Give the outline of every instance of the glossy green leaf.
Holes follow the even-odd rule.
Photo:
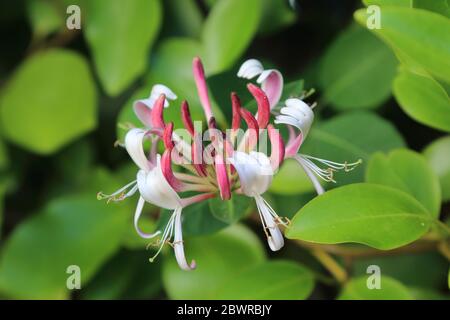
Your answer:
[[[407,288],[403,284],[392,278],[383,275],[381,278],[381,289],[369,289],[367,286],[367,280],[368,276],[354,279],[347,283],[337,299],[344,300],[413,300],[413,297]]]
[[[438,82],[431,78],[405,71],[403,71],[395,78],[393,89],[395,97],[404,112],[417,121],[433,128],[450,132],[450,99],[447,93],[444,89]]]
[[[274,261],[269,261],[259,264],[247,269],[226,283],[223,287],[218,290],[216,298],[223,300],[299,300],[306,299],[311,293],[314,287],[314,280],[312,272],[303,266],[297,263],[289,261],[276,260]]]
[[[102,0],[93,0],[86,2],[85,35],[93,55],[96,69],[105,91],[112,96],[116,96],[129,86],[135,79],[146,70],[150,47],[156,38],[160,26],[162,13],[159,0],[135,0],[123,5],[123,1],[119,0],[106,1]]]
[[[217,219],[226,223],[231,224],[236,222],[246,215],[250,213],[253,206],[253,199],[246,196],[234,194],[230,200],[224,202],[220,197],[213,198],[208,200],[209,208],[213,216],[217,218]]]
[[[108,207],[103,203],[96,200],[95,195],[86,195],[61,198],[50,203],[43,212],[34,216],[19,226],[5,244],[0,265],[0,291],[12,298],[62,298],[67,295],[66,280],[69,275],[65,272],[70,265],[78,265],[81,270],[81,284],[85,285],[104,261],[118,249],[127,213],[121,210],[119,206]],[[46,250],[30,250],[30,248],[41,248]]]
[[[226,229],[221,232],[210,236],[185,239],[185,250],[188,259],[195,259],[197,266],[196,270],[192,272],[187,272],[180,269],[173,256],[173,250],[169,250],[167,259],[164,260],[163,269],[163,284],[168,296],[172,299],[213,299],[217,291],[233,279],[241,272],[264,261],[265,257],[264,250],[261,244],[255,235],[247,229],[239,225],[235,225]]]
[[[321,67],[319,71],[319,83],[324,92],[325,102],[333,105],[337,110],[342,110],[379,107],[390,95],[392,81],[396,73],[397,60],[389,48],[375,36],[360,26],[353,25],[346,30],[331,44],[322,60]]]
[[[210,73],[218,73],[232,66],[245,50],[257,31],[262,13],[262,4],[260,0],[248,0],[244,1],[238,0],[219,0],[213,7],[204,24],[202,38],[205,48],[205,63]]]
[[[426,69],[438,78],[450,82],[450,20],[444,16],[425,10],[396,7],[387,7],[382,9],[382,28],[372,30],[394,49],[399,51],[404,55],[415,61]],[[367,15],[365,8],[355,12],[355,18],[361,25],[365,26]]]
[[[54,2],[46,0],[28,0],[26,4],[27,4],[27,11],[29,19],[33,29],[34,36],[38,38],[46,36],[56,31],[62,27],[65,23],[64,18],[65,11],[59,10],[60,9],[56,3]]]
[[[424,9],[438,13],[450,18],[450,5],[448,0],[431,0],[433,1],[427,0],[411,0],[414,8]]]
[[[337,162],[352,162],[362,159],[363,163],[350,172],[337,173],[335,179],[339,184],[363,181],[365,167],[372,154],[378,151],[388,151],[405,146],[405,142],[400,134],[393,125],[375,114],[368,112],[354,112],[343,114],[313,126],[304,144],[300,149],[300,153]]]
[[[448,136],[436,140],[426,147],[423,153],[427,159],[430,165],[439,178],[442,194],[442,198],[445,202],[450,200],[450,163],[449,159],[450,151],[450,137]]]
[[[430,213],[434,217],[438,217],[440,212],[441,198],[439,179],[423,156],[415,152],[407,150],[395,150],[388,154],[387,156],[381,153],[374,154],[369,162],[366,173],[366,182],[381,184],[402,190],[417,199]]]
[[[288,238],[320,243],[342,243],[353,242],[367,245],[382,250],[388,250],[405,245],[418,239],[429,229],[431,218],[426,209],[416,200],[404,192],[388,187],[372,184],[363,183],[350,185],[331,190],[320,196],[315,198],[300,210],[293,219],[290,227],[285,234]]]
[[[85,59],[76,53],[66,50],[54,49],[35,54],[27,59],[16,71],[5,87],[0,101],[1,129],[5,138],[31,151],[42,154],[51,154],[80,136],[96,127],[96,95],[94,82]]]

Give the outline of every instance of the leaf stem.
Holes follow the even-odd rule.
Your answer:
[[[347,281],[348,277],[347,273],[344,268],[337,263],[330,254],[319,248],[315,248],[310,251],[313,256],[332,274],[335,279],[341,284],[345,283]]]

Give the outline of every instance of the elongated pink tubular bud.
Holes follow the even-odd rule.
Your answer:
[[[161,94],[154,104],[151,114],[152,119],[151,119],[153,127],[157,128],[161,128],[164,129],[165,125],[163,116],[163,112],[165,100],[165,95]]]
[[[163,140],[165,148],[170,149],[171,149],[174,147],[174,143],[172,139],[173,129],[174,125],[173,122],[169,122],[171,123],[168,123],[164,130],[163,136]]]
[[[199,57],[195,57],[193,60],[193,73],[200,101],[204,110],[207,121],[213,116],[210,102],[208,94],[208,89],[206,83],[203,65]]]
[[[285,149],[286,150],[285,155],[285,157],[292,157],[296,155],[303,141],[303,136],[301,132],[296,136],[292,137],[291,137],[288,142]]]
[[[187,102],[187,101],[184,100],[181,105],[181,113],[183,124],[190,134],[192,137],[194,134],[194,127],[190,113],[189,106]]]
[[[249,83],[247,86],[248,89],[255,99],[257,103],[258,107],[258,112],[257,117],[259,128],[262,129],[266,128],[267,124],[269,123],[270,113],[270,104],[268,99],[264,91],[257,86],[253,84]]]
[[[235,92],[232,92],[231,94],[232,108],[232,129],[234,130],[238,130],[240,126],[241,115],[240,114],[241,104],[240,100],[238,96]]]
[[[191,147],[191,155],[193,163],[193,165],[198,175],[203,177],[207,175],[206,169],[203,160],[203,146],[202,142],[201,135],[200,133],[194,133],[192,146]]]
[[[217,178],[217,182],[219,187],[220,193],[222,200],[229,200],[231,197],[230,185],[227,170],[226,164],[225,164],[223,156],[221,153],[217,153],[214,158],[215,162],[215,169]]]
[[[248,127],[247,134],[246,132],[247,138],[248,139],[244,142],[247,144],[247,147],[250,151],[257,144],[259,133],[259,128],[257,120],[254,117],[248,110],[242,107],[241,109],[240,107],[240,113],[242,117],[246,123]]]
[[[250,111],[242,107],[241,109],[240,107],[240,114],[246,123],[249,129],[252,129],[256,131],[257,132],[259,132],[259,126],[257,121]]]
[[[283,140],[278,130],[274,128],[270,123],[267,128],[268,129],[268,133],[271,144],[271,150],[270,161],[273,169],[275,169],[279,167],[282,163],[284,159],[285,155],[285,148]]]
[[[161,158],[161,166],[162,172],[167,181],[176,192],[179,192],[183,190],[184,186],[183,182],[182,182],[175,177],[173,173],[171,163],[172,165],[172,160],[171,156],[173,148],[170,148],[165,150]]]

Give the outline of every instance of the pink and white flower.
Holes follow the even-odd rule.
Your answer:
[[[274,69],[265,70],[258,60],[252,59],[245,62],[238,71],[238,76],[249,79],[259,76],[257,81],[262,87],[249,83],[247,87],[257,104],[257,113],[254,115],[242,105],[236,93],[231,93],[232,121],[230,129],[225,132],[219,129],[216,123],[210,102],[203,66],[199,58],[193,58],[193,74],[198,94],[207,122],[207,143],[192,121],[187,101],[182,101],[180,109],[180,117],[190,140],[186,141],[176,134],[173,123],[164,121],[164,110],[178,97],[171,89],[161,84],[154,85],[148,98],[136,101],[133,106],[136,114],[143,124],[143,128],[132,128],[127,132],[123,145],[137,167],[136,179],[109,196],[99,192],[98,198],[110,201],[121,201],[139,192],[140,195],[134,217],[134,226],[140,236],[147,239],[158,237],[156,255],[149,260],[153,261],[166,243],[172,244],[177,262],[182,269],[191,270],[195,268],[195,261],[188,263],[185,255],[182,232],[183,209],[188,206],[218,196],[224,201],[230,200],[234,192],[254,199],[271,250],[276,251],[284,246],[284,238],[279,226],[288,227],[289,221],[281,219],[262,196],[270,187],[274,175],[282,164],[285,158],[295,158],[311,179],[319,194],[324,192],[322,187],[314,174],[327,181],[333,181],[332,172],[339,169],[352,170],[359,162],[341,164],[297,153],[310,129],[314,118],[312,108],[300,99],[296,98],[287,99],[272,123],[285,125],[289,127],[290,136],[286,143],[281,135],[271,122],[271,113],[275,113],[275,106],[279,105],[283,87],[283,78],[280,72]],[[142,231],[138,224],[145,202],[173,211],[164,230],[148,234]],[[269,155],[256,149],[266,129],[271,151]],[[146,139],[151,143],[148,152],[144,147]],[[319,168],[315,162],[327,165],[328,169]],[[158,144],[163,144],[164,150],[158,154]],[[245,131],[241,127],[242,121],[247,125]],[[185,197],[185,192],[196,193]]]

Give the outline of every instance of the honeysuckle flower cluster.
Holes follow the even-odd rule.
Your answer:
[[[283,76],[278,70],[270,69],[266,70],[258,60],[250,59],[243,63],[237,75],[242,78],[251,79],[258,77],[256,81],[260,86],[250,83],[246,86],[257,103],[257,113],[253,114],[242,105],[236,93],[231,92],[232,124],[225,132],[218,128],[211,106],[203,66],[199,58],[193,58],[193,74],[200,102],[204,112],[208,129],[203,134],[201,126],[194,125],[187,100],[181,103],[180,114],[188,139],[179,134],[179,130],[174,130],[173,122],[166,122],[163,111],[178,98],[171,89],[161,84],[154,85],[148,98],[136,101],[134,105],[135,114],[144,125],[140,128],[131,128],[127,133],[123,144],[131,158],[138,167],[136,179],[109,196],[99,192],[98,198],[110,201],[121,201],[139,192],[139,198],[134,217],[134,226],[140,236],[149,239],[159,236],[156,242],[158,249],[156,253],[149,261],[153,261],[167,242],[174,248],[176,261],[183,270],[192,270],[197,265],[193,259],[189,264],[185,256],[182,233],[182,226],[183,214],[183,209],[188,206],[218,196],[224,201],[230,200],[233,194],[241,194],[254,199],[270,249],[276,251],[283,247],[285,241],[279,226],[288,227],[289,220],[280,218],[262,195],[267,191],[271,184],[273,177],[286,158],[296,159],[311,180],[318,194],[325,192],[318,178],[327,181],[334,181],[333,173],[338,170],[350,171],[360,162],[338,163],[298,153],[300,147],[307,136],[314,119],[313,107],[296,97],[292,97],[281,103],[281,108],[274,108],[279,105],[283,89]],[[145,202],[173,211],[163,231],[147,234],[140,229],[138,224]],[[269,139],[270,154],[258,146],[265,130]],[[284,141],[275,125],[288,126],[289,138]],[[149,150],[145,150],[144,145],[146,140],[150,141]],[[158,144],[163,145],[163,151],[158,154]],[[196,195],[185,196],[187,191]]]

